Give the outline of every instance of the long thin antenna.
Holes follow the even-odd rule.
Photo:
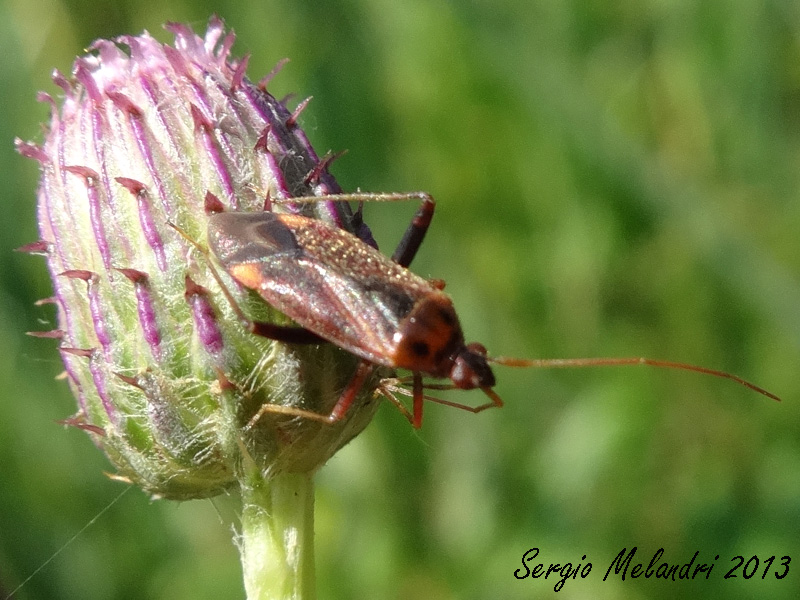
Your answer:
[[[613,358],[583,358],[561,359],[521,359],[506,357],[488,358],[489,362],[512,367],[553,368],[573,368],[644,365],[654,367],[692,371],[717,377],[731,380],[745,387],[776,401],[782,401],[778,396],[736,375],[723,371],[677,362],[639,357]]]

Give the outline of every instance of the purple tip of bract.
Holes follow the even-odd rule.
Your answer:
[[[218,65],[222,66],[226,61],[235,38],[232,31],[228,35],[218,49],[217,44],[224,32],[224,23],[216,15],[211,18],[204,38],[197,36],[187,24],[171,22],[166,24],[164,28],[175,35],[175,48],[183,53],[190,55],[214,57]]]
[[[223,348],[223,341],[221,332],[218,325],[215,312],[208,298],[208,291],[203,287],[195,283],[187,274],[185,280],[185,297],[192,310],[196,331],[199,339],[208,352],[212,354],[218,354]]]
[[[48,331],[32,331],[26,332],[26,335],[33,337],[39,338],[50,339],[63,339],[66,333],[64,330],[56,329]]]
[[[103,302],[98,289],[99,275],[91,271],[78,269],[73,269],[62,272],[58,275],[72,279],[79,279],[87,282],[89,304],[90,312],[96,336],[102,347],[107,358],[110,357],[112,338],[110,334],[104,313]]]
[[[311,95],[302,101],[295,109],[291,114],[287,120],[285,124],[287,128],[292,128],[296,127],[298,119],[313,98]]]
[[[138,389],[143,390],[143,386],[141,385],[136,377],[132,377],[116,372],[113,374],[119,379],[125,383]]]
[[[116,177],[115,181],[119,183],[135,196],[137,196],[145,192],[146,188],[145,184],[140,181],[131,178],[125,177]]]
[[[210,119],[207,118],[196,104],[190,102],[190,111],[195,127],[196,131],[204,131],[207,133],[213,129],[213,124]]]
[[[15,249],[15,251],[20,252],[34,254],[47,255],[53,245],[52,243],[44,240],[38,240],[38,241],[27,244]]]
[[[135,269],[127,268],[120,268],[115,269],[122,274],[128,279],[135,284],[145,284],[148,278],[147,274],[141,271]]]
[[[307,184],[314,184],[319,182],[330,166],[333,162],[348,152],[346,149],[335,153],[329,152],[328,151],[305,177],[303,181]]]
[[[53,83],[62,89],[68,100],[73,100],[75,88],[68,78],[63,75],[60,70],[54,69],[51,75],[51,79]]]
[[[103,406],[109,418],[112,422],[116,422],[116,416],[117,412],[109,395],[105,371],[98,350],[66,347],[62,347],[58,350],[63,354],[67,354],[88,360],[90,373],[96,390],[101,400]]]
[[[230,170],[227,165],[220,147],[220,141],[213,132],[214,126],[212,122],[196,104],[190,102],[190,111],[195,127],[207,156],[214,168],[219,180],[225,194],[230,200],[232,207],[236,208],[238,203]]]
[[[224,206],[217,196],[209,191],[206,195],[204,199],[204,210],[207,215],[217,214],[226,211]]]
[[[166,271],[167,265],[166,252],[162,238],[156,226],[153,215],[150,196],[144,183],[135,179],[124,177],[116,177],[115,181],[124,187],[136,198],[138,209],[139,222],[144,236],[148,244],[155,254],[156,261],[161,271]]]
[[[93,57],[84,57],[76,60],[73,69],[74,78],[83,88],[88,96],[94,104],[99,105],[104,101],[104,97],[98,83],[92,75],[93,66],[99,62]]]
[[[87,423],[83,415],[77,415],[67,419],[59,420],[56,422],[62,425],[73,427],[92,433],[105,438],[106,433],[104,429],[101,427]]]
[[[102,207],[101,194],[97,187],[100,180],[100,175],[94,170],[88,167],[79,165],[67,165],[62,168],[65,171],[81,177],[86,187],[86,193],[88,200],[90,220],[93,232],[95,237],[97,248],[101,256],[106,271],[110,270],[111,262],[111,250],[106,230],[106,224],[103,218]]]
[[[61,346],[60,351],[65,353],[84,358],[90,358],[93,354],[94,350],[90,349],[74,348]]]
[[[96,390],[101,400],[103,406],[111,422],[116,425],[119,421],[117,408],[109,392],[107,373],[102,364],[101,360],[96,357],[97,351],[89,359],[89,368],[94,384]]]
[[[19,138],[15,138],[15,148],[20,155],[35,160],[44,165],[50,161],[49,157],[42,147],[31,142],[25,142]]]
[[[237,389],[237,387],[219,368],[215,369],[217,376],[217,380],[222,391],[228,391]]]
[[[230,88],[231,92],[236,92],[241,86],[244,80],[248,64],[249,64],[250,54],[245,54],[236,67],[233,74]]]
[[[135,118],[140,118],[144,115],[142,109],[138,106],[126,95],[120,92],[110,90],[106,90],[106,95],[114,104],[117,108]]]
[[[153,300],[148,283],[148,275],[141,271],[134,269],[116,269],[133,283],[137,300],[137,308],[140,326],[144,338],[156,359],[161,359],[161,336],[156,318],[156,312]]]
[[[289,58],[280,59],[270,72],[259,81],[257,85],[262,91],[266,91],[269,84],[274,78],[282,69],[289,61]]]
[[[91,281],[97,278],[97,274],[92,272],[88,270],[72,269],[73,270],[66,270],[59,274],[59,276],[66,277],[72,279],[80,279],[87,282]]]

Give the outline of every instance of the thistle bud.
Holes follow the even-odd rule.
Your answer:
[[[124,477],[156,496],[184,499],[212,496],[256,469],[264,478],[282,473],[311,473],[366,426],[376,408],[368,385],[345,418],[333,425],[270,412],[249,423],[265,403],[275,403],[327,415],[355,370],[357,359],[332,345],[296,346],[277,343],[248,332],[211,271],[210,258],[204,251],[208,210],[265,211],[265,199],[338,194],[339,188],[297,124],[297,116],[265,90],[268,78],[256,85],[244,77],[248,59],[233,60],[229,53],[235,38],[213,17],[203,38],[178,23],[167,27],[175,36],[174,46],[163,45],[147,34],[93,42],[89,54],[75,60],[71,78],[56,72],[52,78],[65,95],[60,107],[47,93],[39,97],[51,105],[51,121],[42,146],[17,140],[18,151],[41,164],[38,215],[41,239],[25,249],[45,254],[54,285],[59,325],[42,336],[58,337],[67,378],[78,401],[78,413],[65,422],[87,431]],[[250,319],[288,324],[286,318],[252,293],[239,287],[218,266],[224,284]],[[323,201],[296,205],[291,209],[348,229],[353,218],[346,203]],[[367,240],[367,230],[355,232]]]

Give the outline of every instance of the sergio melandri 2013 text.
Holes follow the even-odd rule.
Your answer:
[[[635,560],[639,547],[633,547],[629,550],[624,547],[611,561],[602,579],[604,581],[611,577],[618,577],[622,580],[641,578],[677,582],[681,580],[709,580],[720,555],[716,554],[709,562],[699,558],[699,550],[686,562],[664,560],[665,548],[659,548],[646,563]],[[585,579],[590,575],[593,567],[592,562],[584,562],[587,558],[586,554],[582,555],[580,562],[553,563],[537,562],[540,552],[539,548],[534,547],[526,551],[522,556],[522,567],[514,571],[514,577],[520,580],[528,578],[555,581],[554,591],[559,592],[568,580]],[[786,555],[777,560],[775,555],[762,559],[755,555],[748,558],[738,555],[730,558],[730,564],[722,578],[726,580],[741,577],[745,579],[765,579],[771,577],[782,581],[788,574],[791,558]]]

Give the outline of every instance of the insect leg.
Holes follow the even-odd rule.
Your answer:
[[[357,193],[287,198],[281,199],[271,199],[273,203],[306,203],[330,201],[352,201],[359,202],[372,201],[385,202],[392,201],[421,200],[422,204],[417,211],[393,255],[391,259],[404,267],[408,267],[416,254],[424,238],[433,216],[435,208],[435,201],[429,194],[422,192],[412,193]]]
[[[413,416],[412,425],[415,429],[419,429],[422,425],[424,398],[422,375],[418,372],[413,372]]]
[[[328,424],[333,424],[344,418],[359,392],[374,369],[374,365],[366,361],[361,361],[355,373],[341,394],[336,404],[328,415],[321,414],[293,407],[274,404],[264,404],[255,415],[251,418],[246,427],[248,429],[252,428],[265,413],[274,413],[305,418]]]
[[[413,416],[402,402],[395,396],[394,392],[399,392],[405,394],[409,391],[394,384],[397,379],[389,378],[379,382],[374,394],[376,397],[381,395],[394,404],[395,406],[413,426]]]
[[[374,369],[375,365],[367,361],[361,360],[355,373],[346,387],[343,391],[339,399],[327,419],[330,422],[335,422],[344,417],[364,384]]]
[[[501,398],[490,388],[479,388],[489,397],[490,401],[476,407],[435,397],[423,393],[424,389],[443,390],[458,389],[451,384],[440,384],[422,383],[420,376],[420,387],[417,391],[416,372],[409,382],[409,377],[383,379],[379,385],[379,391],[394,403],[415,428],[421,427],[422,409],[417,407],[419,402],[420,406],[424,400],[476,414],[493,407],[502,407],[504,404]],[[399,393],[413,398],[414,408],[414,415],[412,416],[408,409],[397,400],[393,393]],[[410,390],[402,386],[412,382],[414,388]]]
[[[404,267],[408,267],[416,254],[425,236],[434,214],[435,207],[435,203],[432,197],[426,196],[415,214],[404,235],[397,247],[392,256],[392,260]]]
[[[289,344],[318,344],[327,343],[327,341],[309,330],[298,326],[285,326],[265,322],[245,320],[248,330],[253,334]]]
[[[393,403],[396,407],[415,429],[419,429],[422,424],[422,407],[425,399],[431,399],[423,394],[423,382],[420,374],[415,373],[410,379],[412,380],[414,385],[413,392],[402,386],[405,383],[410,383],[406,377],[400,378],[388,378],[380,381],[375,391],[375,395],[381,395]],[[413,398],[413,414],[408,409],[397,397],[394,393],[400,393],[404,395],[411,395]]]
[[[475,407],[464,404],[449,401],[425,395],[425,399],[436,403],[470,412],[476,414],[490,408],[501,408],[504,404],[501,398],[490,388],[480,388],[489,398],[491,401]],[[443,387],[436,389],[444,389]]]

